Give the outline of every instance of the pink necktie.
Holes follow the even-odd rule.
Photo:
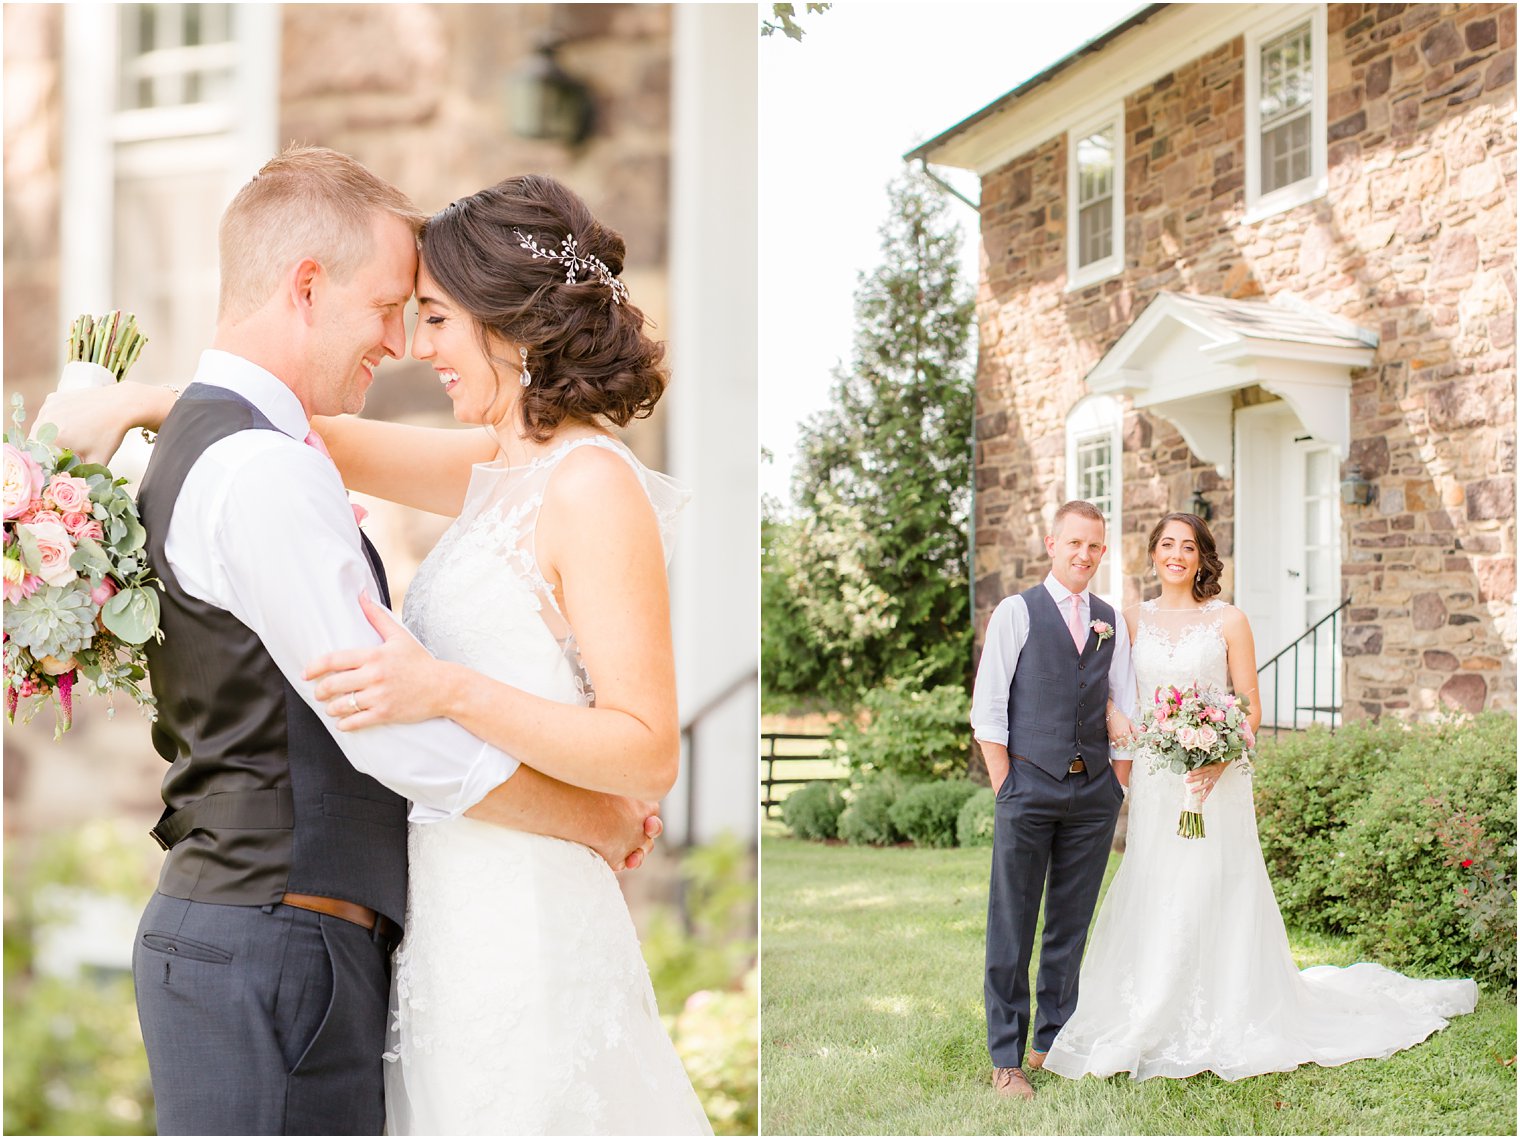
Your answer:
[[[332,464],[331,455],[321,437],[314,431],[310,431],[303,441],[308,445],[312,447],[324,456]],[[357,525],[362,525],[366,518],[368,513],[366,508],[358,504],[349,502]]]
[[[1070,595],[1071,607],[1068,623],[1070,632],[1079,654],[1084,650],[1087,639],[1087,630],[1081,619],[1081,602],[1080,595]]]

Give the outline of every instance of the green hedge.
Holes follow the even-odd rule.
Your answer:
[[[782,804],[782,817],[786,825],[800,838],[816,840],[835,839],[838,835],[839,818],[845,807],[843,795],[838,785],[832,781],[812,781],[788,795]]]
[[[960,811],[957,821],[957,837],[960,847],[992,847],[995,816],[995,794],[991,788],[978,788],[976,792],[966,800]]]
[[[1409,726],[1390,721],[1347,725],[1333,734],[1317,729],[1280,743],[1264,742],[1257,766],[1256,794],[1262,846],[1285,919],[1304,928],[1352,936],[1360,953],[1387,966],[1433,976],[1472,976],[1489,986],[1515,989],[1516,724],[1509,714],[1488,713],[1475,718]]]
[[[883,778],[866,785],[856,792],[853,800],[840,816],[838,824],[839,837],[849,843],[883,846],[897,843],[904,837],[891,819],[890,809],[901,793],[901,786],[897,781]]]
[[[955,847],[957,839],[957,825],[961,807],[979,788],[964,778],[915,785],[907,790],[891,807],[889,812],[892,823],[910,840],[922,847]]]

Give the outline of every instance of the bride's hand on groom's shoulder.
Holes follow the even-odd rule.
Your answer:
[[[134,398],[145,385],[125,381],[108,387],[51,392],[44,401],[30,429],[33,435],[44,422],[57,426],[56,444],[70,450],[86,463],[108,463],[120,446],[128,430],[134,425]]]
[[[377,646],[336,651],[315,659],[307,668],[304,679],[316,682],[313,692],[315,700],[326,704],[326,713],[335,719],[340,730],[350,731],[383,724],[420,722],[446,715],[443,703],[447,685],[435,673],[441,664],[383,607],[362,593],[359,601],[367,619],[383,639]]]

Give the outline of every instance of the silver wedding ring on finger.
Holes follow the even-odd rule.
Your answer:
[[[351,691],[348,695],[351,708],[353,713],[357,714],[363,710],[357,700],[356,691]]]

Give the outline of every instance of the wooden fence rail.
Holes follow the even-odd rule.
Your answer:
[[[784,769],[788,763],[808,763],[816,766],[821,758],[824,747],[830,737],[827,733],[765,732],[760,735],[762,747],[761,758],[765,765],[762,781],[762,808],[767,818],[777,817],[774,808],[778,807],[784,797],[777,798],[773,789],[779,786],[788,787],[820,780],[843,783],[847,777],[843,775],[823,776],[816,774],[801,776],[777,776],[775,772],[778,764]],[[779,752],[778,743],[798,745]]]

